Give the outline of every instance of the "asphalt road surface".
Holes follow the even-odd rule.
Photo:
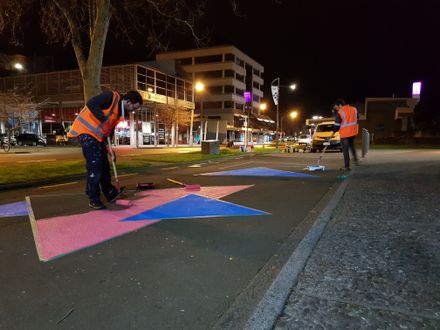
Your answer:
[[[233,159],[225,159],[198,164],[196,168],[184,165],[155,168],[146,173],[120,177],[121,181],[130,188],[141,182],[155,182],[158,190],[177,186],[165,179],[172,178],[185,183],[215,186],[252,185],[252,187],[226,196],[221,200],[270,213],[266,215],[230,217],[215,217],[165,220],[104,242],[47,262],[39,261],[29,218],[25,216],[0,218],[0,329],[208,329],[238,310],[233,317],[245,320],[283,264],[313,222],[314,218],[340,184],[338,169],[342,163],[342,153],[327,153],[322,163],[327,169],[323,172],[307,172],[305,166],[315,164],[319,154],[293,154],[249,155]],[[83,195],[84,181],[60,186],[27,188],[0,193],[0,204],[22,201],[26,195],[36,204],[36,218],[44,217],[45,208],[71,209],[74,205],[88,202]],[[315,178],[272,176],[206,176],[201,173],[254,168],[261,167],[299,173],[314,174]]]

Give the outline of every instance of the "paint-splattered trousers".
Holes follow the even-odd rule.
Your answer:
[[[110,166],[108,161],[106,143],[104,142],[100,142],[93,137],[87,134],[81,134],[79,137],[79,142],[82,147],[83,154],[86,160],[87,180],[86,193],[91,202],[100,202],[100,192],[101,190],[107,200],[111,200],[117,193],[117,189],[111,184]]]
[[[350,158],[349,151],[350,151],[354,161],[357,162],[358,160],[356,149],[354,144],[355,136],[353,136],[349,137],[341,138],[341,143],[343,152],[344,160],[344,166],[346,169],[350,168]]]

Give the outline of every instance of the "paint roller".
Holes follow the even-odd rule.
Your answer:
[[[114,153],[113,149],[112,148],[110,137],[107,137],[108,140],[109,150],[111,157],[112,164],[114,176],[115,181],[118,192],[121,192],[121,188],[118,177],[115,160]],[[143,190],[152,189],[156,188],[153,182],[146,182],[144,183],[139,183],[135,186],[137,190]]]
[[[166,180],[170,182],[174,183],[181,186],[185,188],[185,190],[190,191],[199,191],[201,188],[199,184],[193,184],[189,185],[178,181],[173,179],[167,178]]]
[[[121,192],[121,188],[118,177],[117,172],[114,152],[112,148],[110,136],[108,136],[107,139],[108,146],[111,157],[112,164],[114,176],[115,181],[118,192]]]

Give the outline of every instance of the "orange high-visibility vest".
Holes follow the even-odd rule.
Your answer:
[[[105,118],[102,123],[96,118],[86,105],[81,111],[74,121],[72,125],[70,130],[67,135],[75,138],[82,134],[88,134],[94,137],[99,141],[102,142],[105,136],[102,130],[103,124],[108,123],[110,124],[110,127],[114,128],[119,121],[119,102],[121,98],[120,94],[116,92],[112,92],[113,94],[112,104],[109,108],[102,110]]]
[[[342,120],[339,131],[340,137],[343,138],[347,137],[356,136],[358,133],[357,112],[356,108],[349,105],[343,105],[339,110],[339,114]]]

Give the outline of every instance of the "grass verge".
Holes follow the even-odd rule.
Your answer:
[[[58,179],[65,177],[80,175],[85,175],[85,160],[60,160],[62,161],[36,163],[31,165],[27,164],[22,164],[4,165],[0,167],[0,185],[37,182]],[[145,155],[135,156],[129,160],[118,161],[117,164],[118,171],[144,169],[149,167],[154,163],[181,163],[203,161],[214,159],[239,155],[241,152],[237,149],[222,149],[220,155],[201,154],[200,151],[181,154],[174,153],[170,154]],[[271,152],[275,152],[275,148],[254,148],[254,153]]]

